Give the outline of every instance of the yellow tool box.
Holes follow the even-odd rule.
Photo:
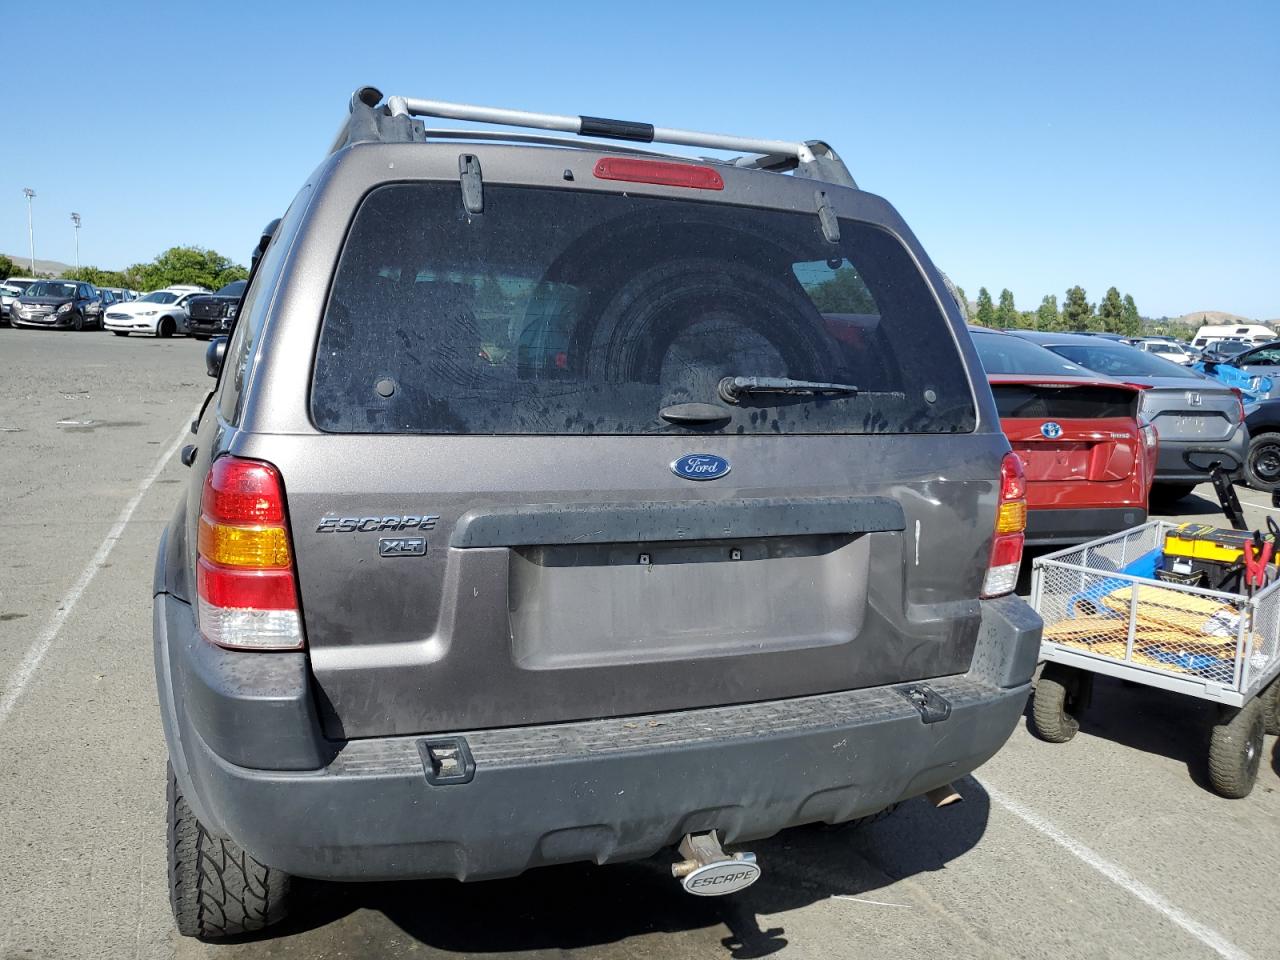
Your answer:
[[[1180,525],[1166,534],[1161,567],[1157,572],[1157,579],[1213,589],[1236,590],[1244,563],[1244,549],[1254,536],[1253,532],[1217,527],[1203,523],[1189,522]],[[1274,534],[1268,533],[1263,536],[1264,542],[1274,542]],[[1270,563],[1273,567],[1280,559],[1274,555]]]
[[[1241,562],[1245,545],[1253,540],[1254,533],[1246,531],[1215,527],[1208,524],[1191,522],[1182,524],[1166,534],[1164,549],[1166,557],[1173,556],[1231,564]],[[1262,536],[1263,541],[1275,542],[1273,535],[1269,533]]]

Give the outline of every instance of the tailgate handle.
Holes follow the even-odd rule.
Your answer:
[[[826,534],[853,534],[902,531],[907,527],[902,504],[886,496],[813,498],[766,498],[609,503],[591,502],[550,503],[478,508],[465,513],[458,521],[449,540],[452,548],[517,547],[522,546],[734,539]]]

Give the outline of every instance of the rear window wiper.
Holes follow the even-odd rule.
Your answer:
[[[783,378],[763,377],[725,377],[719,382],[717,391],[721,399],[729,403],[738,403],[743,395],[756,394],[818,395],[856,395],[860,389],[855,385]]]

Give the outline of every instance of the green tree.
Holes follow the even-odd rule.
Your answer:
[[[0,281],[18,273],[15,263],[9,257],[4,255],[0,255]]]
[[[122,272],[104,270],[91,266],[85,266],[78,269],[70,269],[63,272],[62,278],[87,282],[99,287],[126,287],[125,278]]]
[[[999,298],[999,304],[995,311],[995,326],[1004,329],[1012,329],[1018,326],[1020,318],[1019,313],[1015,305],[1014,296],[1010,289],[1006,288],[1001,291]]]
[[[971,315],[971,309],[965,291],[957,285],[953,289],[953,293],[965,321],[969,323]]]
[[[1122,331],[1123,321],[1123,303],[1117,287],[1111,286],[1098,306],[1098,319],[1101,329],[1106,332],[1118,333]]]
[[[1093,310],[1087,299],[1085,290],[1077,285],[1067,291],[1063,305],[1061,321],[1064,330],[1090,330],[1093,322]]]
[[[1044,297],[1036,312],[1036,329],[1046,331],[1060,330],[1060,318],[1056,296],[1051,294]]]
[[[215,289],[231,281],[246,278],[248,271],[215,251],[196,246],[176,246],[164,251],[150,263],[132,265],[122,272],[131,281],[130,285],[145,290],[152,290],[176,284],[193,284]]]
[[[1142,321],[1134,300],[1131,294],[1125,294],[1123,298],[1122,317],[1122,332],[1129,336],[1136,336],[1141,333]]]
[[[985,287],[980,287],[978,294],[974,322],[978,325],[985,327],[995,327],[995,311],[991,295]]]

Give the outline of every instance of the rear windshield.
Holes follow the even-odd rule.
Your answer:
[[[457,182],[388,185],[372,192],[359,208],[341,257],[320,333],[310,406],[317,427],[334,432],[446,434],[657,434],[688,430],[659,416],[674,405],[696,403],[718,407],[697,430],[716,434],[972,432],[976,419],[965,371],[943,313],[910,256],[891,234],[865,223],[841,220],[839,243],[826,241],[816,213],[785,213],[702,202],[566,190],[484,185],[482,214],[466,214]],[[753,393],[726,404],[716,389],[728,377],[780,378],[855,386],[840,395]]]
[[[993,384],[993,392],[999,416],[1003,419],[1087,418],[1136,416],[1139,393],[1131,389],[1091,385],[1067,386],[1054,386],[1039,384],[998,384]]]
[[[988,374],[1005,374],[1090,376],[1090,371],[1044,348],[1015,336],[974,332],[973,340],[984,368]]]
[[[1130,377],[1157,377],[1202,380],[1201,376],[1184,367],[1177,365],[1134,348],[1122,345],[1101,343],[1097,345],[1057,344],[1048,347],[1054,352],[1097,373],[1119,378]]]

